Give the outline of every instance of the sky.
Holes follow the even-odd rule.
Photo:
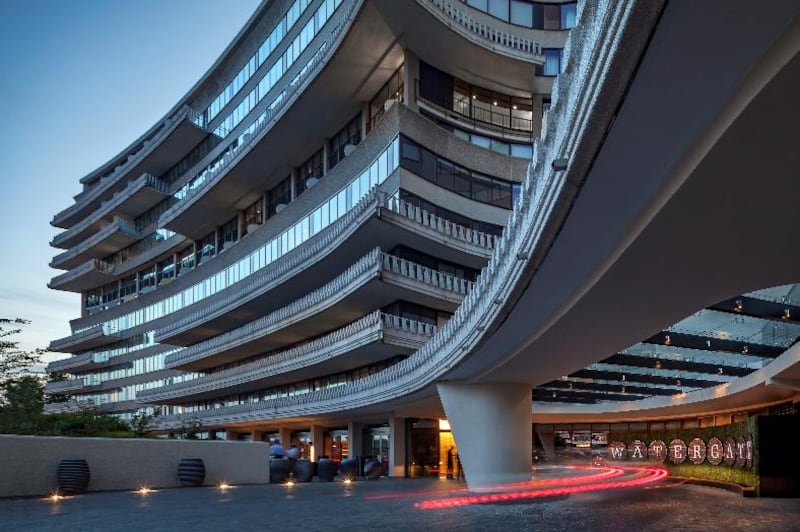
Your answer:
[[[24,349],[46,348],[50,341],[70,334],[68,321],[80,316],[80,298],[78,294],[49,290],[46,283],[63,271],[50,269],[49,262],[59,251],[48,244],[62,230],[49,226],[54,215],[73,203],[73,196],[81,191],[80,178],[115,156],[165,115],[209,68],[257,8],[259,0],[69,0],[0,0],[0,101],[5,102],[0,113],[0,227],[4,238],[0,260],[0,318],[23,318],[31,321],[16,338]],[[46,354],[45,362],[68,356],[63,354]]]

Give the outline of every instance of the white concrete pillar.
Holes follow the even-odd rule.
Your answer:
[[[438,392],[453,434],[463,466],[468,489],[489,489],[509,483],[531,480],[532,436],[531,425],[532,395],[531,386],[523,383],[468,384],[445,382],[437,385]]]
[[[324,454],[324,435],[326,428],[318,425],[312,425],[310,429],[312,441],[312,447],[310,451],[309,459],[312,461],[318,461],[319,457]]]
[[[390,477],[396,477],[401,478],[405,477],[406,471],[406,426],[405,424],[406,418],[400,417],[390,417],[389,422],[390,433],[389,438],[389,460],[388,473]]]
[[[363,455],[363,424],[352,421],[348,425],[348,441],[349,449],[348,458],[353,458]]]

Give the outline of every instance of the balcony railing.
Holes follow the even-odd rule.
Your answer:
[[[510,115],[510,109],[503,109],[509,112],[504,113],[478,108],[457,110],[452,97],[444,101],[436,101],[423,95],[419,88],[419,79],[416,83],[416,96],[417,102],[427,106],[432,112],[442,116],[455,124],[465,126],[477,132],[490,132],[503,138],[509,137],[513,140],[523,140],[532,141],[532,120]]]
[[[103,273],[111,276],[113,271],[113,266],[99,259],[90,259],[84,263],[68,271],[53,278],[47,287],[55,288],[76,280],[83,276],[93,272]]]
[[[172,131],[172,126],[186,119],[202,128],[202,126],[197,119],[199,113],[188,106],[184,106],[165,122],[151,138],[143,142],[140,149],[128,156],[123,163],[117,166],[112,173],[105,177],[92,187],[76,196],[76,202],[54,216],[52,224],[57,225],[62,223],[67,219],[76,215],[91,202],[97,199],[114,185],[149,153]]]
[[[54,268],[68,268],[72,266],[72,263],[82,255],[88,252],[94,247],[118,232],[126,235],[133,240],[140,238],[140,233],[136,229],[133,223],[123,219],[118,218],[112,223],[103,228],[89,238],[80,243],[69,250],[55,256],[49,265]]]
[[[285,306],[229,332],[224,333],[181,350],[167,357],[164,366],[174,368],[198,361],[223,352],[236,346],[240,346],[266,336],[277,330],[299,322],[340,301],[353,291],[381,273],[392,274],[407,280],[413,280],[429,289],[434,288],[451,294],[452,299],[461,300],[472,286],[472,282],[422,266],[413,262],[384,253],[378,247],[352,265],[341,274],[328,283]]]
[[[94,225],[101,222],[103,219],[111,214],[128,200],[135,193],[145,188],[151,188],[166,196],[169,189],[168,185],[154,176],[144,173],[136,179],[129,182],[126,187],[116,193],[88,216],[67,230],[59,234],[52,240],[51,245],[55,247],[59,247],[68,246],[70,242],[77,238],[84,232],[88,230]]]
[[[509,56],[531,62],[543,63],[544,59],[540,43],[508,32],[495,25],[480,22],[466,12],[462,3],[455,4],[447,0],[417,0],[424,6],[451,27],[455,27],[459,32],[486,47]]]
[[[392,330],[414,338],[404,340],[403,346],[407,348],[418,348],[436,332],[436,326],[375,311],[360,319],[331,333],[302,345],[224,370],[159,388],[140,392],[136,397],[144,402],[157,403],[163,400],[226,389],[246,383],[261,380],[298,369],[312,366],[344,354],[367,343],[379,341],[381,332]]]
[[[350,235],[369,212],[383,209],[406,218],[414,224],[431,231],[439,238],[445,237],[470,245],[472,252],[484,251],[488,257],[498,237],[459,225],[428,212],[419,207],[380,192],[375,188],[353,208],[323,231],[318,238],[309,240],[308,244],[300,247],[285,255],[272,264],[262,275],[258,275],[249,282],[235,287],[230,294],[211,303],[202,305],[200,309],[179,319],[174,320],[157,331],[156,336],[157,341],[161,341],[176,333],[190,329],[205,321],[225,314],[235,308],[262,295],[313,263],[333,252],[340,242]]]

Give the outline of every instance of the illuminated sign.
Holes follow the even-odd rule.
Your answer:
[[[687,461],[697,465],[707,462],[712,465],[724,464],[740,468],[751,468],[753,464],[754,447],[752,435],[748,434],[737,438],[729,437],[723,441],[717,437],[711,437],[706,441],[698,437],[691,439],[688,444],[680,438],[672,439],[668,446],[663,440],[653,440],[647,445],[644,441],[637,439],[627,444],[621,441],[613,441],[608,443],[609,457],[612,460],[650,461],[663,462],[667,460],[674,464],[681,464]]]

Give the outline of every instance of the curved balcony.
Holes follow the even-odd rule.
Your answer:
[[[87,350],[117,342],[120,338],[118,333],[112,331],[104,324],[100,323],[66,337],[51,341],[47,351],[70,353]]]
[[[82,377],[62,381],[50,382],[45,385],[44,393],[49,395],[58,394],[69,394],[78,392],[85,389],[85,379]]]
[[[125,188],[118,192],[79,222],[55,237],[50,246],[68,249],[85,239],[104,224],[120,215],[125,218],[133,218],[147,210],[169,195],[167,184],[152,175],[145,173],[138,178],[129,182]]]
[[[387,250],[401,244],[478,269],[483,266],[490,255],[497,237],[458,225],[374,189],[358,205],[314,238],[281,258],[247,283],[237,284],[221,292],[210,301],[205,300],[196,304],[197,309],[157,330],[156,341],[180,345],[190,345],[222,333],[288,303],[295,298],[298,291],[313,289],[331,277],[331,272],[339,271],[363,254],[365,250],[377,246]]]
[[[156,344],[140,348],[135,347],[126,352],[111,355],[106,351],[96,351],[83,353],[49,363],[46,368],[47,373],[59,373],[63,372],[72,373],[91,371],[105,367],[121,364],[162,353],[167,353],[175,349],[168,345],[160,345]]]
[[[110,224],[101,229],[96,233],[73,248],[54,257],[49,265],[53,268],[62,269],[71,269],[93,258],[105,257],[137,241],[142,236],[132,223],[123,219],[117,219]]]
[[[183,157],[207,135],[208,131],[199,126],[198,113],[189,107],[185,106],[164,122],[163,126],[135,152],[130,155],[108,175],[92,186],[75,197],[75,203],[54,216],[51,225],[66,228],[70,227],[88,215],[114,194],[129,177],[148,173],[157,176],[165,172]],[[84,183],[94,178],[94,172],[80,181]]]
[[[72,400],[53,403],[45,403],[43,409],[44,413],[49,414],[70,413],[74,413],[89,409],[94,409],[94,402],[87,400],[81,400],[77,401]]]
[[[102,285],[114,279],[113,266],[99,259],[90,259],[82,264],[64,273],[53,278],[48,285],[49,288],[63,291],[78,292]]]
[[[468,13],[463,3],[446,0],[418,0],[419,3],[436,16],[445,24],[463,36],[494,52],[520,60],[538,64],[544,64],[544,59],[540,43],[508,30],[498,21],[480,21]]]
[[[201,414],[207,425],[222,423],[244,423],[248,421],[335,413],[413,396],[423,397],[433,393],[431,385],[458,364],[463,362],[492,331],[491,326],[508,311],[502,308],[515,302],[507,297],[514,291],[531,261],[540,261],[544,250],[552,241],[560,223],[558,213],[565,213],[580,188],[566,180],[570,172],[553,171],[551,162],[565,154],[596,151],[602,136],[591,134],[588,116],[594,116],[594,128],[603,131],[612,118],[614,105],[602,105],[621,97],[623,89],[604,76],[616,67],[631,73],[637,61],[630,61],[630,55],[640,53],[636,48],[644,45],[646,33],[622,34],[622,28],[628,29],[640,21],[643,28],[655,22],[654,10],[630,2],[608,3],[580,2],[578,6],[579,25],[585,31],[572,33],[570,39],[583,38],[573,53],[564,52],[567,60],[563,73],[556,82],[551,111],[554,119],[550,120],[541,140],[535,143],[534,155],[517,204],[487,266],[452,318],[416,353],[389,368],[349,384],[302,395],[221,408]],[[184,416],[167,416],[160,421],[160,427],[179,426]],[[630,47],[619,48],[620,41],[630,43]]]
[[[331,333],[302,345],[231,368],[197,378],[141,392],[136,398],[144,402],[163,404],[178,404],[217,396],[251,392],[269,386],[275,386],[308,379],[374,363],[399,354],[407,354],[423,345],[436,330],[435,326],[374,311],[361,319]]]
[[[453,311],[468,292],[471,282],[418,265],[412,262],[389,255],[375,249],[329,283],[286,306],[238,328],[169,355],[164,362],[166,367],[190,370],[203,370],[281,348],[315,336],[321,335],[355,320],[366,311],[382,307],[400,299],[448,312]]]
[[[269,96],[259,105],[263,106],[271,99],[269,104],[238,137],[236,146],[231,149],[214,169],[205,173],[201,178],[195,178],[195,184],[188,189],[185,196],[162,215],[158,225],[182,234],[191,235],[196,223],[182,215],[200,202],[210,218],[219,215],[213,201],[207,204],[203,199],[211,189],[217,189],[216,194],[227,195],[228,186],[237,187],[235,183],[226,185],[222,191],[216,186],[230,173],[233,180],[246,179],[251,184],[254,177],[271,173],[261,168],[253,172],[246,168],[232,174],[231,169],[239,165],[251,153],[254,146],[258,144],[281,118],[325,66],[345,34],[363,0],[345,0],[326,24],[326,28],[318,33],[300,57],[284,75],[283,89],[275,93],[282,85],[278,85],[270,91],[277,96]],[[269,158],[274,159],[275,148],[269,150]],[[252,161],[251,165],[263,166],[262,162]]]

